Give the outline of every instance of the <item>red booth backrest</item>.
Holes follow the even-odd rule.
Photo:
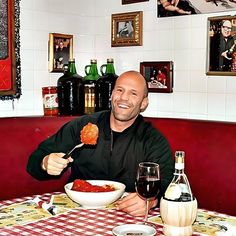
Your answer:
[[[192,190],[198,201],[199,207],[220,212],[236,215],[236,188],[234,179],[236,171],[236,124],[232,123],[205,121],[190,120],[186,119],[152,118],[144,118],[149,121],[165,135],[169,142],[173,153],[173,159],[175,150],[183,150],[186,154],[185,163],[186,171]],[[65,123],[75,117],[27,117],[23,118],[0,118],[0,145],[1,149],[0,156],[0,171],[1,175],[0,180],[0,199],[7,199],[46,192],[57,191],[62,191],[63,187],[67,180],[69,173],[66,173],[62,178],[48,181],[39,181],[32,178],[26,171],[26,166],[29,155],[35,150],[39,143],[55,132]]]
[[[0,199],[7,199],[46,192],[61,191],[68,178],[69,173],[66,173],[59,181],[58,179],[47,181],[39,181],[31,177],[26,171],[26,167],[29,155],[36,149],[39,143],[51,135],[63,125],[63,124],[72,119],[72,117],[26,117],[22,118],[1,118],[0,121],[0,163]]]
[[[175,150],[181,150],[185,151],[185,168],[192,190],[198,201],[199,207],[214,210],[221,212],[227,213],[232,215],[236,215],[236,185],[235,181],[236,171],[236,123],[217,122],[182,119],[174,119],[160,118],[156,119],[150,118],[146,118],[165,135],[169,142],[173,153],[173,159]]]

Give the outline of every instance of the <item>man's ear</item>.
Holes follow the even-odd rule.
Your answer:
[[[145,97],[142,102],[140,109],[140,112],[144,112],[148,106],[149,102],[149,101],[148,97]]]

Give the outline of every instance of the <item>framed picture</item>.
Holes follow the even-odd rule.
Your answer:
[[[73,35],[62,34],[54,33],[50,33],[49,36],[49,71],[52,72],[63,72],[63,68],[65,64],[68,64],[69,59],[72,59],[73,55]]]
[[[142,44],[142,40],[143,36],[142,32],[143,22],[143,13],[142,11],[138,11],[136,12],[132,12],[117,14],[112,14],[112,26],[111,33],[112,31],[111,40],[111,46],[113,47],[126,46],[141,46]]]
[[[165,0],[157,0],[157,16],[160,17],[180,16],[187,15],[199,14],[212,13],[218,12],[235,11],[236,9],[236,1],[234,0],[207,0],[203,1],[195,0],[175,0],[171,1]]]
[[[148,0],[122,0],[122,5],[134,3],[145,2],[146,1],[150,1]]]
[[[222,16],[220,17],[212,17],[208,18],[207,35],[208,39],[207,44],[207,63],[206,74],[209,75],[230,75],[228,76],[236,75],[236,16]]]
[[[20,51],[20,37],[19,33],[20,25],[19,19],[20,9],[20,0],[3,0],[0,4],[1,5],[0,10],[0,20],[1,24],[0,37],[0,100],[11,100],[18,99],[21,94],[21,74]]]
[[[173,91],[173,62],[169,61],[161,61],[159,62],[141,62],[140,65],[140,72],[145,78],[148,84],[148,89],[150,92],[167,93],[172,93]]]

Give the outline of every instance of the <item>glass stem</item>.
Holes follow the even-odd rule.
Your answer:
[[[146,199],[146,206],[145,213],[144,224],[147,224],[147,221],[149,209],[149,201],[150,200]]]

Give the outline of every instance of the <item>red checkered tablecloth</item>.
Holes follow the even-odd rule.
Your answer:
[[[46,236],[51,235],[55,236],[64,235],[77,235],[90,236],[101,235],[103,236],[112,235],[112,229],[116,226],[124,224],[134,224],[143,222],[143,217],[134,217],[127,214],[123,212],[112,209],[98,209],[94,210],[88,209],[77,208],[69,211],[65,213],[61,214],[45,219],[19,226],[3,227],[0,228],[0,235],[5,235],[16,236],[22,235],[26,236],[37,235],[44,235]],[[0,202],[0,207],[6,206],[15,203],[19,203],[28,200],[32,199],[33,196],[29,197],[26,197],[9,200],[4,201]],[[47,193],[40,196],[41,199],[47,201],[51,198],[52,194],[60,194],[58,193]],[[162,235],[162,226],[156,224],[157,235]],[[149,216],[149,217],[154,216],[159,214],[159,210],[151,210]]]
[[[0,235],[5,235],[16,236],[22,235],[26,236],[37,235],[51,235],[55,236],[64,235],[76,235],[91,236],[100,235],[104,236],[109,235],[113,235],[112,230],[115,226],[124,224],[128,224],[143,223],[143,217],[134,217],[127,214],[123,212],[112,209],[98,209],[94,210],[90,209],[84,209],[78,208],[69,211],[65,213],[32,223],[20,226],[16,226],[6,227],[0,228]],[[6,206],[11,204],[18,203],[28,200],[32,199],[33,196],[29,197],[26,197],[9,200],[4,201],[0,202],[0,207]],[[47,193],[40,196],[41,200],[48,201],[53,194],[58,194],[60,193]],[[157,235],[162,235],[162,225],[156,225]],[[158,211],[150,211],[150,216],[158,215]]]

